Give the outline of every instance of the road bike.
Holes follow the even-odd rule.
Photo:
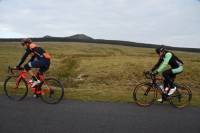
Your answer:
[[[149,80],[151,81],[149,81],[143,82],[138,84],[133,91],[133,98],[136,103],[137,104],[141,106],[149,106],[153,104],[158,98],[159,94],[158,96],[159,93],[163,101],[167,101],[172,105],[177,108],[182,108],[188,105],[190,102],[192,98],[192,93],[190,89],[188,87],[175,83],[173,84],[175,85],[177,89],[176,90],[173,94],[169,96],[165,93],[164,88],[161,82],[164,80],[161,78],[159,78],[152,74],[148,71],[145,71],[144,74],[145,78]]]
[[[46,77],[43,75],[42,77],[38,77],[41,82],[40,84],[33,88],[31,87],[33,82],[32,82],[31,78],[28,77],[28,75],[27,71],[24,70],[24,68],[14,68],[8,67],[8,75],[4,83],[4,89],[6,96],[12,100],[16,101],[20,101],[24,99],[28,94],[28,90],[30,89],[33,94],[37,97],[39,97],[45,102],[49,104],[54,104],[59,103],[62,99],[64,95],[64,88],[61,82],[53,77]]]

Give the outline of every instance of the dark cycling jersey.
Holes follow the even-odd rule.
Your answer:
[[[25,60],[28,56],[29,54],[33,54],[33,55],[29,61],[30,62],[31,62],[36,58],[39,60],[43,59],[50,60],[51,57],[50,56],[45,50],[40,47],[39,48],[36,44],[32,43],[27,47],[29,48],[26,48],[25,52],[20,61],[18,65],[19,66],[21,66]]]
[[[172,69],[174,69],[178,68],[178,67],[183,65],[183,62],[176,56],[171,52],[167,51],[164,55],[160,57],[158,62],[152,69],[152,71],[156,71],[155,70],[160,73],[161,72],[165,69],[168,64],[170,65]]]

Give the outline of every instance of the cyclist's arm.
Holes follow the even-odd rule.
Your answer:
[[[22,57],[17,66],[20,67],[24,62],[30,53],[30,51],[26,49],[25,52]]]
[[[172,57],[172,53],[168,53],[170,52],[166,53],[164,59],[162,63],[157,70],[158,73],[162,73],[163,71],[167,66],[169,62]]]
[[[160,57],[158,61],[151,70],[153,72],[159,67],[162,62],[162,59]]]

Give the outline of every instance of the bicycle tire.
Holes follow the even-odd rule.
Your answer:
[[[176,85],[177,89],[174,93],[174,94],[171,95],[169,100],[170,104],[177,108],[183,108],[190,104],[190,102],[192,98],[192,93],[190,89],[184,86],[178,85]]]
[[[145,107],[148,106],[152,105],[155,101],[157,96],[157,92],[155,88],[153,88],[151,83],[147,82],[143,82],[143,83],[138,84],[135,88],[133,92],[133,98],[137,105]]]
[[[5,80],[4,85],[4,90],[7,97],[8,95],[8,98],[14,101],[20,101],[24,99],[27,95],[28,91],[28,86],[25,80],[26,79],[21,78],[18,85],[16,83],[16,78],[18,78],[18,76],[10,76]]]
[[[54,78],[46,78],[42,84],[40,90],[43,92],[45,92],[41,94],[41,98],[45,103],[52,104],[56,104],[60,102],[63,98],[64,94],[64,88],[60,81]]]

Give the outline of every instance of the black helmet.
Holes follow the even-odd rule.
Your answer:
[[[159,54],[161,52],[166,51],[166,49],[163,45],[155,49],[156,53]]]
[[[22,45],[24,46],[26,44],[31,44],[32,42],[32,40],[28,38],[24,39],[22,39],[21,44]]]

